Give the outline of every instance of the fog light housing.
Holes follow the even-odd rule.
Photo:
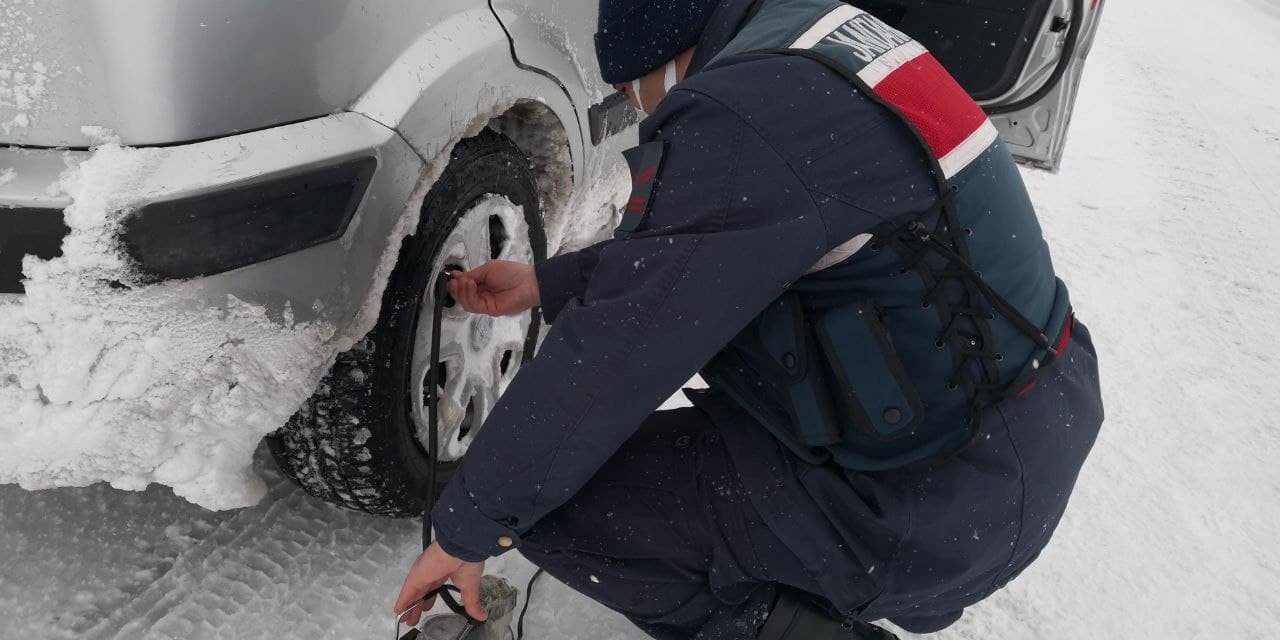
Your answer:
[[[279,257],[340,238],[345,232],[367,189],[377,165],[376,158],[366,157],[283,177],[237,185],[216,192],[147,204],[124,219],[121,238],[126,252],[146,282],[209,276]]]

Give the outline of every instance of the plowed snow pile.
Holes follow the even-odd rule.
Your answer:
[[[274,313],[230,296],[211,302],[197,281],[141,285],[125,261],[115,238],[119,223],[137,204],[157,197],[147,179],[165,159],[166,149],[134,149],[112,143],[110,131],[84,126],[85,135],[104,141],[85,161],[71,164],[52,188],[73,200],[63,215],[71,232],[63,242],[63,256],[46,262],[29,256],[24,261],[26,296],[0,296],[0,484],[16,483],[27,489],[80,486],[103,480],[120,489],[141,490],[153,482],[173,487],[175,493],[207,509],[226,509],[256,505],[266,488],[251,466],[252,455],[262,437],[284,425],[314,390],[338,353],[348,348],[372,326],[386,275],[394,268],[395,251],[386,252],[379,269],[382,279],[372,290],[359,319],[341,330],[323,321],[295,322],[289,309]],[[629,182],[603,180],[569,194],[567,185],[553,185],[544,206],[550,249],[589,244],[610,226],[612,206],[629,187]],[[421,199],[434,176],[423,176],[393,234],[397,239],[415,226]],[[592,178],[620,170],[617,160],[588,168]],[[13,175],[0,171],[0,184]],[[526,137],[546,133],[515,131]]]
[[[129,149],[106,143],[81,165],[67,169],[59,185],[75,202],[64,212],[71,233],[64,243],[64,257],[45,262],[28,256],[23,266],[28,277],[26,299],[0,303],[0,483],[18,483],[27,488],[80,485],[104,480],[119,488],[140,490],[153,481],[169,485],[180,495],[211,509],[253,505],[265,491],[261,481],[248,467],[260,437],[282,425],[308,395],[334,353],[332,326],[291,322],[290,317],[268,318],[264,310],[229,297],[220,308],[210,308],[185,285],[157,285],[130,290],[106,284],[130,279],[128,271],[111,239],[113,230],[131,202],[145,196],[139,184],[165,151]]]

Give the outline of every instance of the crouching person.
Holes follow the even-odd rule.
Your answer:
[[[981,109],[920,45],[852,6],[830,0],[602,0],[597,51],[603,75],[650,115],[640,124],[641,145],[627,152],[635,188],[614,239],[531,266],[496,261],[452,279],[450,293],[469,311],[499,315],[539,306],[554,323],[535,360],[525,365],[490,416],[434,511],[439,543],[416,561],[398,603],[402,609],[447,579],[473,585],[486,559],[515,549],[568,585],[626,616],[654,638],[809,640],[882,637],[868,622],[886,619],[916,633],[940,630],[1018,575],[1048,543],[1103,419],[1095,354],[1086,326],[1075,320],[1016,167]],[[654,410],[697,371],[710,388],[688,392],[693,408]]]

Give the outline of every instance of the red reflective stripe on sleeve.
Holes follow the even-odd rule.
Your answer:
[[[935,156],[940,158],[948,154],[982,126],[987,119],[986,114],[930,53],[925,53],[896,69],[874,87],[874,91],[899,110],[922,135]]]
[[[633,186],[640,186],[645,184],[652,180],[656,176],[657,166],[653,166],[645,169],[633,179]]]
[[[1074,324],[1074,316],[1070,315],[1068,320],[1059,338],[1055,348],[1056,353],[1061,357],[1062,352],[1068,345],[1072,335]],[[1023,396],[1030,392],[1036,385],[1038,379],[1034,378],[1018,392],[1018,396]]]
[[[647,204],[647,199],[643,197],[632,197],[625,208],[629,211],[638,212],[642,212]]]

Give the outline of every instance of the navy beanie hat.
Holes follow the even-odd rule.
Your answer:
[[[600,0],[598,31],[595,35],[595,46],[603,80],[610,84],[627,82],[641,77],[697,44],[717,4],[718,0]]]

